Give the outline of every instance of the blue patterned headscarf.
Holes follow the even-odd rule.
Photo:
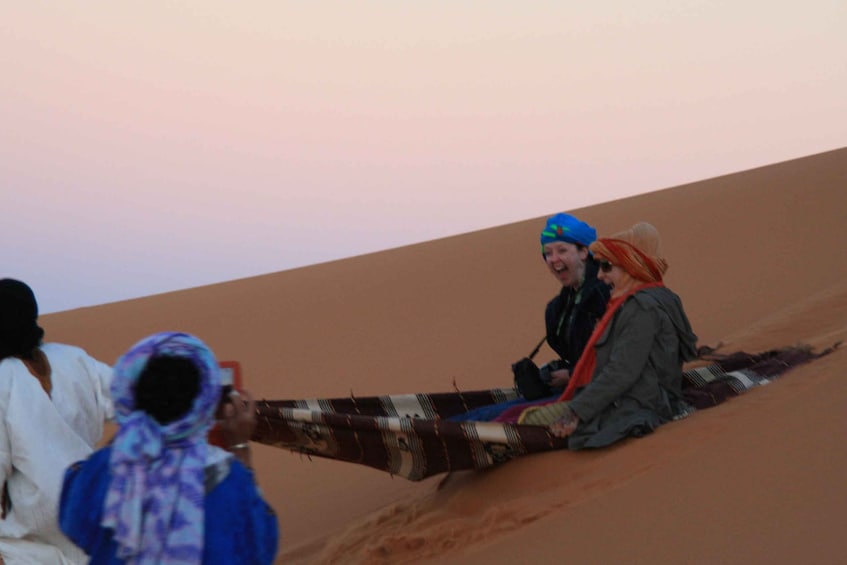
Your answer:
[[[208,446],[206,436],[212,425],[221,390],[219,365],[212,351],[198,338],[185,333],[163,332],[147,337],[136,344],[116,362],[111,390],[120,427],[113,441],[110,462],[111,477],[105,501],[101,526],[113,529],[118,548],[118,556],[135,565],[169,564],[197,564],[203,560],[204,534],[204,471]],[[135,409],[135,386],[150,359],[163,356],[188,358],[199,369],[200,390],[187,414],[163,426],[144,411]]]
[[[556,241],[560,241],[575,244],[579,244],[587,247],[597,239],[595,228],[571,215],[563,213],[559,213],[547,219],[545,226],[540,235],[541,250],[544,254],[544,245]]]

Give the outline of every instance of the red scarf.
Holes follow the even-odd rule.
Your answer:
[[[616,312],[629,297],[641,290],[649,288],[664,286],[662,281],[641,284],[622,296],[610,301],[603,316],[594,329],[570,377],[567,387],[557,401],[558,402],[570,400],[578,389],[588,384],[592,379],[596,365],[596,357],[595,344],[605,332]]]

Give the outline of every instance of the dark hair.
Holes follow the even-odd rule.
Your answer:
[[[135,387],[135,403],[136,409],[145,411],[163,426],[177,419],[189,411],[200,390],[200,371],[190,359],[182,357],[168,356],[151,357],[140,375]]]
[[[36,349],[42,342],[44,331],[37,323],[38,313],[38,307],[34,294],[28,285],[15,279],[5,278],[0,280],[0,360],[13,356],[31,359]]]

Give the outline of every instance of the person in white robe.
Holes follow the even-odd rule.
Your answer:
[[[0,556],[4,565],[74,565],[88,562],[86,556],[59,529],[57,515],[63,475],[69,465],[90,455],[102,437],[105,422],[113,417],[114,409],[109,394],[112,371],[110,366],[95,359],[79,347],[54,343],[42,344],[43,331],[37,324],[37,304],[31,289],[23,282],[3,278],[0,282],[0,490]]]

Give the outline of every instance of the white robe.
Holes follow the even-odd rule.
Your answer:
[[[12,507],[5,519],[0,519],[0,554],[7,565],[30,564],[74,564],[87,562],[86,556],[62,534],[58,527],[57,516],[63,476],[68,465],[88,457],[102,436],[104,421],[113,418],[114,410],[109,391],[112,374],[111,367],[92,358],[80,348],[59,344],[45,344],[41,348],[50,363],[52,390],[49,396],[23,362],[15,358],[0,360],[0,488],[6,483]]]

